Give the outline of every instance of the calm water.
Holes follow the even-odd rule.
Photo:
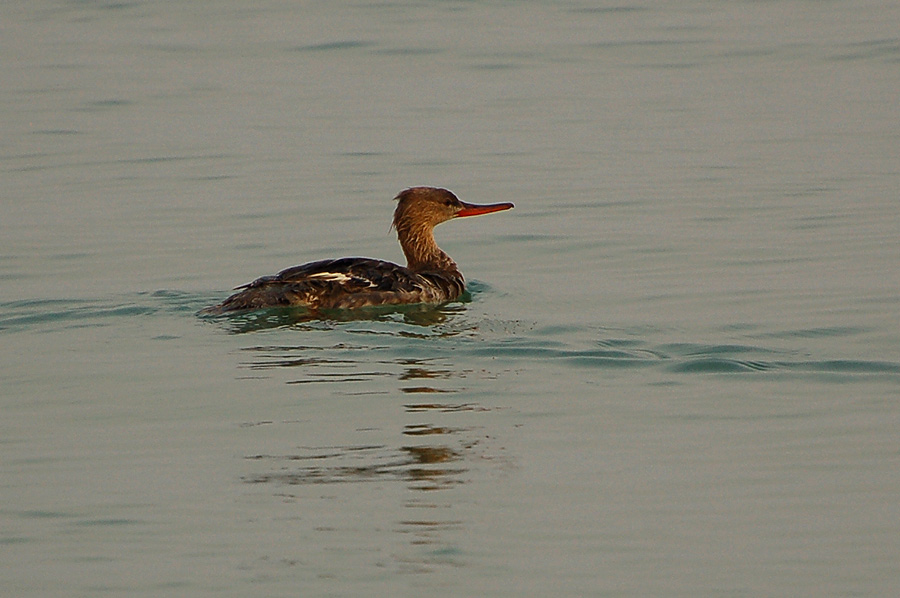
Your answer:
[[[4,2],[0,8],[0,407],[0,594],[20,596],[895,596],[900,583],[900,59],[900,5],[893,1],[649,2],[60,2]],[[448,186],[469,202],[515,201],[516,210],[442,226],[437,237],[471,280],[467,302],[340,321],[302,321],[285,311],[206,320],[195,314],[241,283],[303,261],[351,254],[403,260],[389,226],[393,195],[414,183]]]

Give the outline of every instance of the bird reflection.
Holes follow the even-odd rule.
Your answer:
[[[351,345],[344,342],[330,346],[320,347],[305,345],[288,346],[284,345],[266,345],[247,347],[242,350],[251,357],[239,367],[255,371],[274,370],[291,370],[292,379],[286,380],[285,384],[296,385],[318,383],[346,383],[369,382],[379,379],[395,379],[403,382],[425,380],[446,380],[454,378],[465,378],[469,371],[448,369],[439,365],[440,360],[433,358],[372,359],[373,351],[385,349],[381,346]],[[433,393],[456,393],[460,388],[443,388],[434,385],[416,384],[408,386],[398,386],[397,390],[406,394]],[[380,394],[384,390],[379,386],[373,386],[362,392],[348,392],[346,388],[341,389],[341,394]]]
[[[406,481],[413,490],[435,490],[463,483],[459,476],[465,473],[468,469],[452,465],[462,460],[464,455],[461,451],[446,446],[403,446],[396,450],[385,446],[353,446],[312,449],[292,454],[276,455],[261,454],[245,457],[249,460],[270,463],[273,471],[256,474],[244,478],[245,483],[262,484],[269,483],[295,485],[379,481],[390,479]]]
[[[449,370],[444,370],[422,367],[408,367],[406,371],[399,376],[400,380],[426,379],[449,378],[455,373]],[[421,360],[407,360],[401,363],[415,365],[422,363]]]
[[[425,304],[368,307],[354,310],[324,310],[312,311],[301,307],[260,309],[248,312],[229,313],[216,315],[200,314],[203,319],[220,324],[233,334],[241,334],[281,328],[295,328],[301,330],[317,330],[334,328],[337,324],[362,321],[383,322],[396,322],[425,328],[446,323],[450,317],[465,310],[463,303],[471,300],[470,294],[465,293],[457,302],[437,306]]]
[[[395,437],[367,419],[341,412],[340,429],[333,432],[327,446],[298,446],[243,456],[248,469],[242,480],[246,484],[267,487],[282,500],[293,501],[322,492],[305,488],[333,484],[394,483],[410,491],[402,493],[405,516],[396,519],[395,533],[402,534],[416,550],[396,560],[403,571],[427,571],[436,565],[455,564],[454,546],[447,543],[446,531],[466,524],[444,516],[453,505],[453,490],[470,482],[479,470],[505,465],[503,450],[477,419],[492,409],[473,401],[451,399],[467,394],[465,384],[469,376],[486,377],[490,372],[461,368],[453,362],[452,345],[442,338],[474,333],[471,324],[435,325],[446,321],[455,312],[445,309],[407,310],[377,315],[367,321],[402,323],[398,325],[364,324],[356,311],[344,320],[315,320],[291,310],[271,310],[253,315],[226,316],[226,324],[239,333],[285,326],[291,330],[245,339],[270,339],[241,349],[241,369],[251,371],[245,378],[281,378],[300,406],[304,400],[323,400],[326,396],[371,395],[379,408],[394,409],[389,425],[393,430],[397,419],[406,421]],[[299,430],[292,438],[303,439],[305,425],[318,425],[307,420],[275,422],[262,418],[241,425],[260,436],[260,446],[272,446],[271,426],[291,424]],[[320,334],[293,335],[294,330],[316,331]],[[430,545],[424,555],[417,547]],[[420,352],[418,347],[435,349]]]

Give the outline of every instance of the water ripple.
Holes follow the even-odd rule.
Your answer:
[[[672,332],[645,327],[631,330],[550,326],[539,328],[534,324],[474,317],[465,302],[441,307],[414,306],[398,309],[338,313],[326,320],[314,319],[299,310],[271,310],[203,320],[227,333],[259,333],[246,338],[258,341],[240,348],[246,357],[240,367],[256,372],[291,372],[286,384],[364,383],[379,379],[394,380],[394,389],[409,394],[461,392],[467,378],[494,378],[534,362],[543,368],[654,369],[671,374],[776,375],[792,374],[838,376],[848,379],[863,376],[900,377],[900,362],[888,359],[856,359],[838,354],[816,355],[799,342],[805,339],[849,338],[872,331],[854,326],[831,326],[770,331],[727,329],[726,334],[754,342],[710,343],[694,340],[679,342],[653,342],[659,336],[671,337]],[[174,318],[193,314],[210,300],[208,296],[170,290],[106,299],[35,299],[0,303],[0,334],[108,326],[140,317]],[[488,364],[490,369],[477,369],[473,364]]]
[[[131,317],[153,313],[155,309],[149,306],[132,303],[106,303],[89,300],[57,300],[34,300],[10,302],[0,305],[0,332],[22,331],[48,327],[69,328],[84,326],[99,326],[112,324],[116,318]]]

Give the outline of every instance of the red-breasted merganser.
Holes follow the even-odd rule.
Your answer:
[[[296,306],[311,309],[350,309],[370,306],[424,303],[439,304],[455,300],[465,291],[465,281],[455,262],[437,246],[433,234],[434,226],[454,218],[480,215],[514,208],[512,203],[478,205],[462,202],[449,190],[430,187],[413,187],[403,191],[395,198],[398,202],[393,218],[393,226],[407,260],[406,268],[390,262],[370,258],[350,257],[318,261],[288,268],[272,276],[266,276],[236,288],[237,292],[218,305],[207,309],[205,313],[222,313],[231,311]]]

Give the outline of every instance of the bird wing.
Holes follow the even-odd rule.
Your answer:
[[[361,291],[366,289],[383,290],[415,290],[422,281],[417,275],[406,268],[391,262],[369,258],[350,257],[337,259],[322,260],[288,268],[271,277],[265,277],[253,282],[251,286],[263,281],[267,283],[295,284],[302,283],[323,286],[339,287],[345,292]]]
[[[371,305],[406,303],[432,300],[435,292],[434,283],[429,279],[396,264],[378,259],[353,257],[318,261],[288,268],[274,275],[259,278],[248,284],[237,287],[238,291],[223,304],[227,309],[242,309],[282,305],[305,305],[311,308],[353,308]]]

